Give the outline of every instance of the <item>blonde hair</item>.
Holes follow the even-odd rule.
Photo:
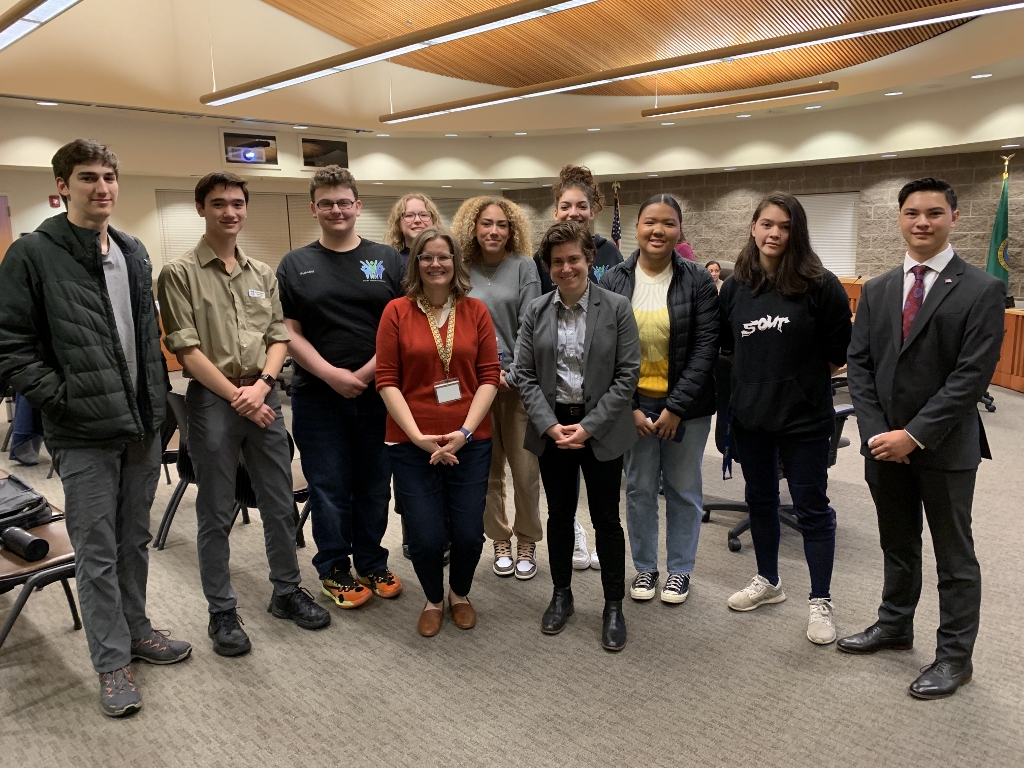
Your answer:
[[[386,233],[383,239],[384,244],[401,251],[406,247],[405,237],[401,227],[401,218],[404,213],[408,202],[413,199],[421,200],[432,217],[432,227],[438,227],[442,226],[439,210],[428,195],[417,192],[412,192],[404,195],[397,200],[391,210],[388,221]]]
[[[467,295],[471,289],[469,271],[457,242],[447,231],[439,227],[433,226],[421,231],[411,245],[403,285],[406,296],[411,300],[415,301],[423,291],[422,277],[420,273],[418,258],[428,243],[437,239],[443,239],[448,245],[452,253],[453,275],[449,291],[456,300]]]
[[[508,218],[510,227],[509,238],[506,248],[509,252],[526,256],[532,249],[530,224],[525,214],[519,206],[506,198],[486,195],[468,199],[462,204],[453,218],[452,231],[462,250],[466,263],[479,260],[481,249],[476,237],[476,225],[482,211],[493,204],[499,206]]]

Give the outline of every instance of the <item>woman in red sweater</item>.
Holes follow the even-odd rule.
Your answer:
[[[440,632],[443,614],[443,561],[445,542],[444,510],[450,514],[449,606],[455,625],[465,630],[475,626],[477,617],[468,597],[485,538],[483,525],[491,452],[491,427],[488,412],[497,390],[500,374],[495,331],[486,305],[467,296],[470,286],[468,270],[452,237],[433,226],[421,232],[411,246],[404,286],[406,296],[389,302],[378,327],[376,385],[388,409],[386,438],[394,477],[396,496],[403,504],[411,558],[427,600],[418,622],[419,633],[428,637]]]

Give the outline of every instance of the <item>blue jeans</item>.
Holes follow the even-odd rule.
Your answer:
[[[319,550],[312,561],[322,581],[335,569],[348,572],[352,560],[358,573],[364,575],[387,569],[388,550],[380,545],[387,526],[390,497],[390,465],[385,445],[386,410],[382,399],[371,387],[355,398],[345,398],[327,387],[307,387],[295,391],[292,396],[292,423],[294,440],[300,452],[302,468],[309,487],[313,538]]]
[[[429,464],[430,454],[412,443],[405,442],[387,446],[394,474],[396,495],[403,503],[403,518],[408,528],[410,556],[417,576],[428,600],[433,603],[440,603],[444,600],[443,559],[446,539],[445,512],[450,516],[450,558],[449,585],[454,594],[464,597],[469,594],[485,540],[483,519],[487,493],[492,447],[490,438],[467,443],[457,454],[459,465]]]
[[[663,478],[666,503],[666,530],[667,570],[669,574],[688,575],[694,570],[703,512],[702,477],[702,458],[710,430],[711,416],[681,422],[678,429],[686,429],[681,443],[662,439],[653,434],[641,438],[624,456],[626,479],[626,519],[634,566],[638,572],[658,572],[659,499],[659,480]],[[650,398],[640,395],[641,409],[660,413],[667,400]]]

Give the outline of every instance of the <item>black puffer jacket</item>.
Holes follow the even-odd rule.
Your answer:
[[[670,387],[666,407],[684,421],[713,414],[716,408],[714,377],[714,365],[718,355],[719,311],[718,293],[710,274],[705,268],[673,253],[673,274],[667,297],[670,323],[669,376]],[[638,260],[635,256],[607,272],[601,282],[601,287],[632,299]],[[634,408],[638,407],[638,397],[634,395]]]
[[[108,228],[108,232],[123,252],[128,269],[138,360],[138,395],[134,394],[127,362],[117,335],[114,313],[104,277],[98,232],[72,225],[64,213],[44,221],[36,231],[19,239],[10,247],[0,266],[0,386],[10,385],[43,413],[44,436],[50,448],[109,447],[141,440],[145,433],[158,433],[165,415],[168,375],[162,351],[152,289],[151,262],[144,246],[137,239]]]

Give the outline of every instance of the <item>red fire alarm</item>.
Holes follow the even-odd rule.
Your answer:
[[[59,195],[49,195],[49,204],[51,208],[61,208],[61,199]]]

